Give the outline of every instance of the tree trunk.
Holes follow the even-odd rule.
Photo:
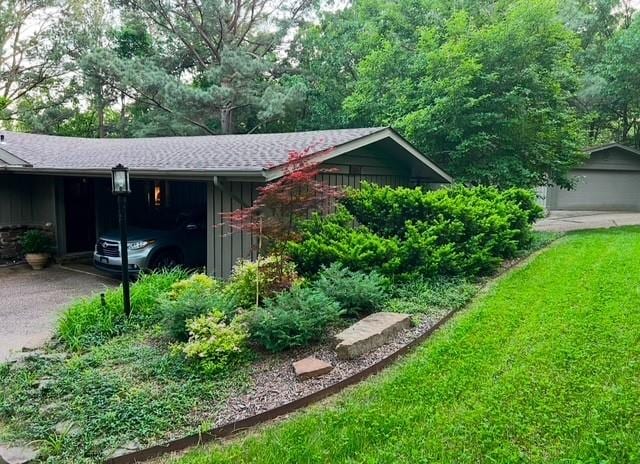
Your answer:
[[[628,118],[628,113],[627,108],[623,111],[622,124],[622,134],[620,142],[625,143],[626,143],[630,126]]]
[[[220,117],[221,123],[221,134],[233,134],[233,108],[226,107],[221,109],[221,113]]]
[[[98,127],[97,128],[97,138],[104,138],[106,134],[105,133],[104,117],[105,107],[104,99],[102,93],[102,87],[99,87],[97,95],[96,103],[97,123]]]
[[[120,127],[120,137],[125,137],[126,125],[127,125],[126,116],[125,95],[122,91],[120,97],[121,104],[120,115],[120,119],[119,123]]]

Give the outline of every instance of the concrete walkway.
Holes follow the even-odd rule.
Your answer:
[[[51,336],[59,313],[75,298],[101,292],[105,287],[117,285],[117,281],[88,273],[63,268],[59,266],[53,266],[41,271],[34,271],[25,266],[0,268],[0,362],[6,360],[13,351],[19,351],[24,347],[36,347],[47,341]]]
[[[640,212],[614,212],[592,211],[552,211],[549,216],[537,222],[534,229],[541,231],[552,231],[563,232],[576,230],[589,229],[606,228],[629,225],[640,225]]]

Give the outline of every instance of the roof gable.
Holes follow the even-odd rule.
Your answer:
[[[632,147],[615,142],[610,143],[589,148],[585,150],[590,154],[598,152],[605,151],[612,149],[619,149],[636,155],[640,155],[640,151]]]

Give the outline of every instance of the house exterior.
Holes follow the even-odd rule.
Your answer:
[[[0,145],[0,257],[16,254],[15,239],[28,228],[44,228],[54,234],[58,256],[91,253],[98,234],[117,226],[116,202],[110,191],[110,169],[119,163],[129,167],[132,183],[128,219],[131,224],[148,213],[162,208],[185,209],[202,208],[206,213],[206,260],[208,273],[225,278],[238,258],[250,258],[255,248],[253,237],[221,224],[221,213],[250,205],[256,197],[256,188],[282,176],[290,151],[310,148],[308,157],[332,170],[322,176],[330,184],[356,187],[364,180],[386,185],[426,185],[435,187],[453,182],[450,176],[390,128],[381,127],[293,133],[126,139],[87,139],[5,132]]]
[[[640,211],[640,151],[633,148],[616,143],[611,143],[587,149],[590,158],[580,166],[572,170],[570,174],[576,181],[575,187],[572,191],[555,186],[542,189],[543,205],[548,210],[618,211]]]

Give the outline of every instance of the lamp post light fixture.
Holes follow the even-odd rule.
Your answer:
[[[128,250],[127,229],[127,196],[131,193],[128,168],[119,163],[118,165],[112,168],[112,193],[117,196],[118,204],[120,235],[120,248],[122,277],[123,293],[124,311],[126,316],[129,317],[131,312],[129,278]]]

